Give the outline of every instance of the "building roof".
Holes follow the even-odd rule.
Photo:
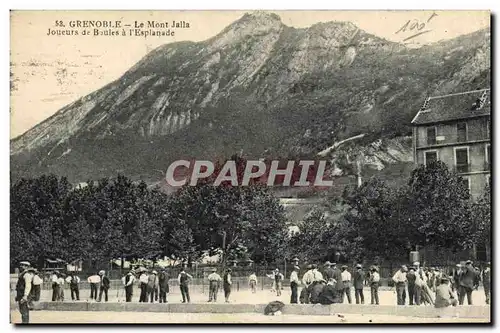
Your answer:
[[[470,91],[440,96],[429,97],[412,121],[412,125],[419,125],[436,123],[485,116],[489,116],[491,111],[490,94],[490,89],[482,89],[480,90]],[[479,102],[482,98],[482,106],[478,108]]]

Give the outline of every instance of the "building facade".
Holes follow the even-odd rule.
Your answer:
[[[490,179],[491,161],[490,129],[491,125],[490,116],[491,112],[490,95],[490,89],[478,90],[440,96],[429,97],[412,121],[413,129],[413,152],[416,165],[426,165],[433,160],[439,160],[447,164],[451,170],[459,174],[467,185],[473,199],[477,199],[483,192]]]

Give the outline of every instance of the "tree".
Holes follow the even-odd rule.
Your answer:
[[[443,248],[459,249],[472,247],[473,242],[470,236],[471,224],[470,194],[467,186],[461,177],[449,171],[447,166],[443,162],[437,161],[425,166],[420,166],[412,172],[409,183],[406,211],[408,215],[412,233],[411,238],[412,245],[426,246],[431,245]]]
[[[65,223],[61,213],[65,198],[72,188],[66,178],[58,178],[52,174],[33,179],[21,179],[11,184],[10,193],[11,252],[13,261],[21,259],[30,260],[42,266],[46,258],[58,258],[63,257],[68,248],[67,238],[69,229]]]
[[[350,207],[337,226],[335,234],[341,247],[348,256],[360,260],[364,257],[378,256],[384,258],[400,257],[406,255],[408,241],[407,222],[402,213],[404,207],[405,191],[391,189],[381,180],[373,178],[366,182],[360,187],[350,191],[346,190],[343,196],[343,202]]]
[[[214,186],[210,179],[193,186],[185,186],[173,195],[170,202],[169,225],[175,224],[171,221],[180,221],[186,225],[186,230],[191,230],[194,242],[197,246],[195,252],[199,255],[206,250],[213,255],[222,249],[224,263],[228,254],[243,246],[247,248],[250,256],[254,261],[271,260],[283,255],[286,242],[286,229],[284,212],[277,199],[272,195],[267,187],[256,184],[249,186],[231,186],[231,184],[223,183],[219,186]]]
[[[491,241],[492,237],[491,232],[491,191],[490,184],[488,183],[483,194],[472,206],[472,218],[474,230],[473,234],[473,239],[476,244],[485,246],[487,260],[490,261],[491,249]]]

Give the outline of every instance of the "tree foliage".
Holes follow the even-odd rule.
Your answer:
[[[206,251],[216,253],[222,246],[225,233],[225,253],[237,253],[231,249],[244,248],[247,255],[256,261],[269,260],[283,254],[286,243],[285,215],[277,199],[263,186],[214,186],[207,181],[194,186],[186,186],[169,196],[156,189],[149,189],[144,182],[135,183],[121,175],[113,179],[102,179],[98,181],[88,181],[85,186],[72,187],[65,178],[59,178],[51,175],[33,179],[21,179],[11,185],[11,258],[13,263],[23,260],[31,260],[41,267],[46,258],[60,258],[70,262],[81,258],[93,267],[102,266],[113,258],[156,260],[163,256],[190,261],[195,260]]]

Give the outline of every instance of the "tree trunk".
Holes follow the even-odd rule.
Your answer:
[[[486,257],[486,261],[491,261],[491,252],[490,254],[491,248],[489,238],[488,241],[487,239],[485,243]]]

